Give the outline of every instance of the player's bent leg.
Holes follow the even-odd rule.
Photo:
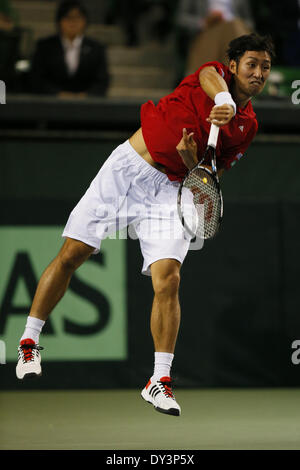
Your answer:
[[[40,279],[33,301],[29,316],[27,319],[26,327],[18,348],[18,361],[16,369],[16,374],[19,379],[31,377],[36,377],[41,375],[41,361],[40,350],[43,349],[39,344],[39,335],[46,320],[51,312],[62,297],[67,289],[73,273],[93,252],[94,248],[87,245],[80,241],[69,238],[67,238],[61,249],[56,257],[45,270]]]
[[[75,271],[83,262],[87,260],[94,250],[95,249],[80,241],[69,238],[67,238],[61,249],[55,259],[51,262],[42,275],[38,284],[30,312],[30,316],[41,319],[45,321],[53,309],[66,291],[72,276]]]
[[[154,298],[151,316],[151,331],[153,338],[155,349],[155,364],[154,373],[140,395],[148,402],[152,404],[157,411],[175,416],[179,416],[181,412],[180,406],[176,401],[175,396],[172,390],[172,383],[170,375],[171,364],[179,328],[180,322],[180,308],[178,294],[180,279],[180,263],[174,259],[162,259],[152,264],[151,267],[152,280],[154,292]]]

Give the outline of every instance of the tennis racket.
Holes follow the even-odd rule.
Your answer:
[[[179,217],[183,226],[192,237],[198,237],[204,239],[209,239],[214,237],[218,231],[223,217],[223,199],[216,167],[216,148],[219,131],[219,127],[211,123],[211,126],[207,146],[202,159],[194,168],[189,171],[181,183],[178,193],[177,204]],[[211,161],[211,170],[202,165],[204,161]]]

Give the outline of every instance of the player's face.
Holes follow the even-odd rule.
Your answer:
[[[235,82],[237,89],[245,95],[250,97],[258,95],[262,91],[269,76],[271,68],[271,58],[267,51],[246,51],[240,59],[238,64],[232,60],[229,67],[231,72],[235,75]]]
[[[83,34],[86,27],[86,18],[82,14],[77,8],[74,8],[69,11],[67,15],[61,19],[60,24],[60,28],[62,35],[72,40],[77,36],[79,36]]]

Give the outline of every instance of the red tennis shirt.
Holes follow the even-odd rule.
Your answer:
[[[194,138],[197,144],[199,161],[207,145],[210,123],[206,121],[212,108],[215,104],[202,89],[199,82],[199,71],[206,66],[214,66],[219,74],[223,77],[229,88],[232,76],[227,66],[218,62],[209,62],[204,64],[193,74],[186,77],[172,93],[162,98],[156,106],[151,100],[141,106],[141,123],[143,135],[147,148],[153,160],[165,166],[168,178],[172,180],[180,180],[185,176],[187,169],[177,151],[176,147],[181,139],[183,128],[187,128],[187,133],[194,132]],[[221,127],[216,151],[217,159],[217,168],[229,169],[241,158],[253,139],[257,131],[258,125],[250,100],[244,108],[237,107],[236,114],[232,120],[226,125]]]

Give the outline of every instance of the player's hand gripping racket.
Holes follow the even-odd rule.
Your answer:
[[[214,237],[218,231],[223,215],[223,201],[216,165],[216,148],[219,131],[219,127],[213,124],[211,124],[207,147],[201,161],[192,169],[186,175],[179,188],[177,204],[179,217],[184,227],[191,236],[206,239]],[[204,167],[201,162],[211,160],[211,169]]]

